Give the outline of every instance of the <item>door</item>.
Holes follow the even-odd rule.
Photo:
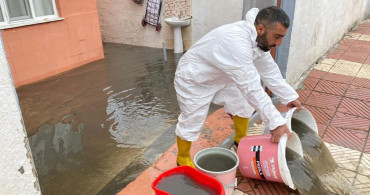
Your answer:
[[[275,5],[276,6],[280,7],[281,1],[282,0],[244,0],[243,5],[243,9],[242,18],[244,21],[246,13],[252,8],[259,8],[260,10],[267,7]],[[272,48],[270,52],[273,58],[275,59],[276,49],[277,48]]]

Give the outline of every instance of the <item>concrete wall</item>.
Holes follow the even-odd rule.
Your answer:
[[[1,145],[0,150],[0,194],[41,194],[39,185],[31,154],[26,132],[24,128],[20,109],[15,89],[13,84],[9,66],[8,65],[1,37],[0,38],[0,141]]]
[[[97,0],[100,23],[103,42],[108,42],[144,46],[157,48],[161,48],[163,42],[166,42],[168,49],[173,49],[174,38],[173,35],[173,28],[164,22],[164,18],[179,16],[181,11],[183,19],[191,16],[191,0],[163,0],[160,19],[161,21],[162,28],[160,32],[156,31],[155,27],[149,24],[144,27],[140,24],[145,15],[147,6],[147,0],[141,5],[137,4],[131,0]],[[185,48],[188,48],[191,44],[191,25],[182,29]]]
[[[208,0],[163,0],[161,15],[162,30],[159,32],[156,31],[154,26],[148,24],[144,27],[140,24],[145,14],[147,5],[147,0],[141,6],[130,0],[125,1],[115,0],[97,0],[101,28],[102,32],[103,42],[111,42],[160,48],[165,41],[168,49],[173,49],[174,43],[173,28],[164,22],[164,18],[177,17],[182,11],[182,18],[192,17],[192,25],[182,28],[182,34],[185,50],[191,47],[194,42],[198,40],[209,31],[223,24],[234,22],[242,19],[243,0],[218,0],[216,4]]]
[[[368,0],[309,0],[296,0],[296,3],[292,31],[289,58],[287,68],[287,81],[292,84],[296,83],[301,76],[306,71],[323,55],[334,45],[340,40],[346,32],[363,19],[365,13],[366,5],[368,5]]]
[[[60,21],[33,25],[3,30],[3,37],[4,45],[14,81],[16,87],[36,81],[79,66],[104,57],[101,38],[98,16],[96,5],[96,0],[56,0],[56,3],[60,17],[66,18]]]
[[[217,3],[213,3],[213,1],[207,0],[192,0],[192,17],[193,15],[192,24],[192,28],[197,30],[192,30],[192,42],[194,43],[207,33],[215,28],[225,24],[234,22],[242,20],[243,4],[243,0],[217,0]]]
[[[103,42],[109,42],[152,47],[161,48],[163,40],[164,42],[165,32],[163,28],[160,32],[156,31],[155,27],[148,24],[144,27],[140,24],[145,15],[146,10],[147,0],[144,1],[143,5],[136,4],[133,0],[97,0],[100,23]],[[162,19],[163,13],[162,9],[162,14],[160,18]]]

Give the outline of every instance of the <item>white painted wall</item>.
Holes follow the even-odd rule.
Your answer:
[[[215,1],[209,0],[192,0],[192,17],[193,15],[192,24],[192,42],[194,43],[207,33],[215,28],[220,26],[226,24],[238,21],[242,19],[243,5],[243,0],[219,0]]]
[[[1,143],[0,152],[0,194],[41,194],[38,181],[31,154],[27,136],[22,120],[21,112],[12,79],[9,66],[5,54],[2,38],[0,36],[0,145]]]
[[[103,42],[109,42],[143,46],[154,47],[158,48],[162,47],[162,42],[167,42],[167,48],[173,48],[173,34],[170,27],[164,23],[164,11],[167,9],[174,9],[174,11],[178,11],[178,9],[184,9],[186,12],[186,8],[168,7],[171,0],[163,0],[161,15],[162,24],[162,28],[161,32],[155,31],[155,27],[148,24],[146,27],[141,26],[141,22],[146,12],[146,0],[143,5],[139,5],[130,0],[97,0],[97,4],[102,37]],[[192,26],[183,30],[183,37],[186,48],[190,47],[191,43],[194,43],[211,30],[221,25],[241,20],[243,9],[243,0],[217,0],[217,3],[207,0],[192,0],[191,4]],[[186,31],[191,31],[190,33]]]
[[[296,5],[295,9],[289,56],[287,68],[287,81],[291,84],[295,84],[305,71],[306,71],[335,44],[342,39],[343,35],[351,29],[354,25],[362,20],[365,15],[365,10],[368,4],[368,0],[296,0]]]
[[[146,10],[146,6],[147,0],[141,5],[136,4],[133,0],[97,0],[97,4],[99,16],[100,25],[102,36],[103,42],[109,42],[143,46],[159,48],[163,47],[162,46],[162,42],[164,42],[165,34],[163,22],[162,23],[163,28],[160,32],[156,31],[154,26],[147,24],[144,28],[141,24],[142,18],[143,20]],[[161,20],[163,21],[163,17],[161,16]],[[160,12],[163,13],[163,10]]]

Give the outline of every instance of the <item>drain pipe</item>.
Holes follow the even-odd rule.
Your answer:
[[[164,61],[168,62],[166,61],[168,61],[167,56],[166,48],[166,44],[164,41],[162,44],[164,56]]]

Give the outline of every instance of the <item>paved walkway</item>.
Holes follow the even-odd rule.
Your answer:
[[[304,81],[302,87],[298,91],[301,100],[305,107],[311,111],[315,118],[319,129],[319,134],[331,152],[339,167],[329,182],[328,189],[335,194],[343,194],[335,188],[355,189],[355,194],[370,194],[370,140],[369,136],[370,116],[370,19],[362,23],[357,29],[352,31],[339,42],[337,48],[330,53],[317,64]],[[141,194],[149,195],[155,193],[151,188],[151,183],[159,174],[176,166],[175,162],[177,149],[175,144],[166,152],[150,167],[119,193],[123,195],[132,195]],[[204,148],[216,146],[228,137],[233,131],[232,120],[224,113],[223,109],[219,109],[207,118],[201,138],[193,143],[192,155]],[[244,178],[237,173],[238,185],[235,194],[297,194],[297,192],[290,189],[284,184]],[[255,130],[258,126],[247,131],[249,135],[258,134]],[[284,107],[279,106],[279,110],[284,110]]]

